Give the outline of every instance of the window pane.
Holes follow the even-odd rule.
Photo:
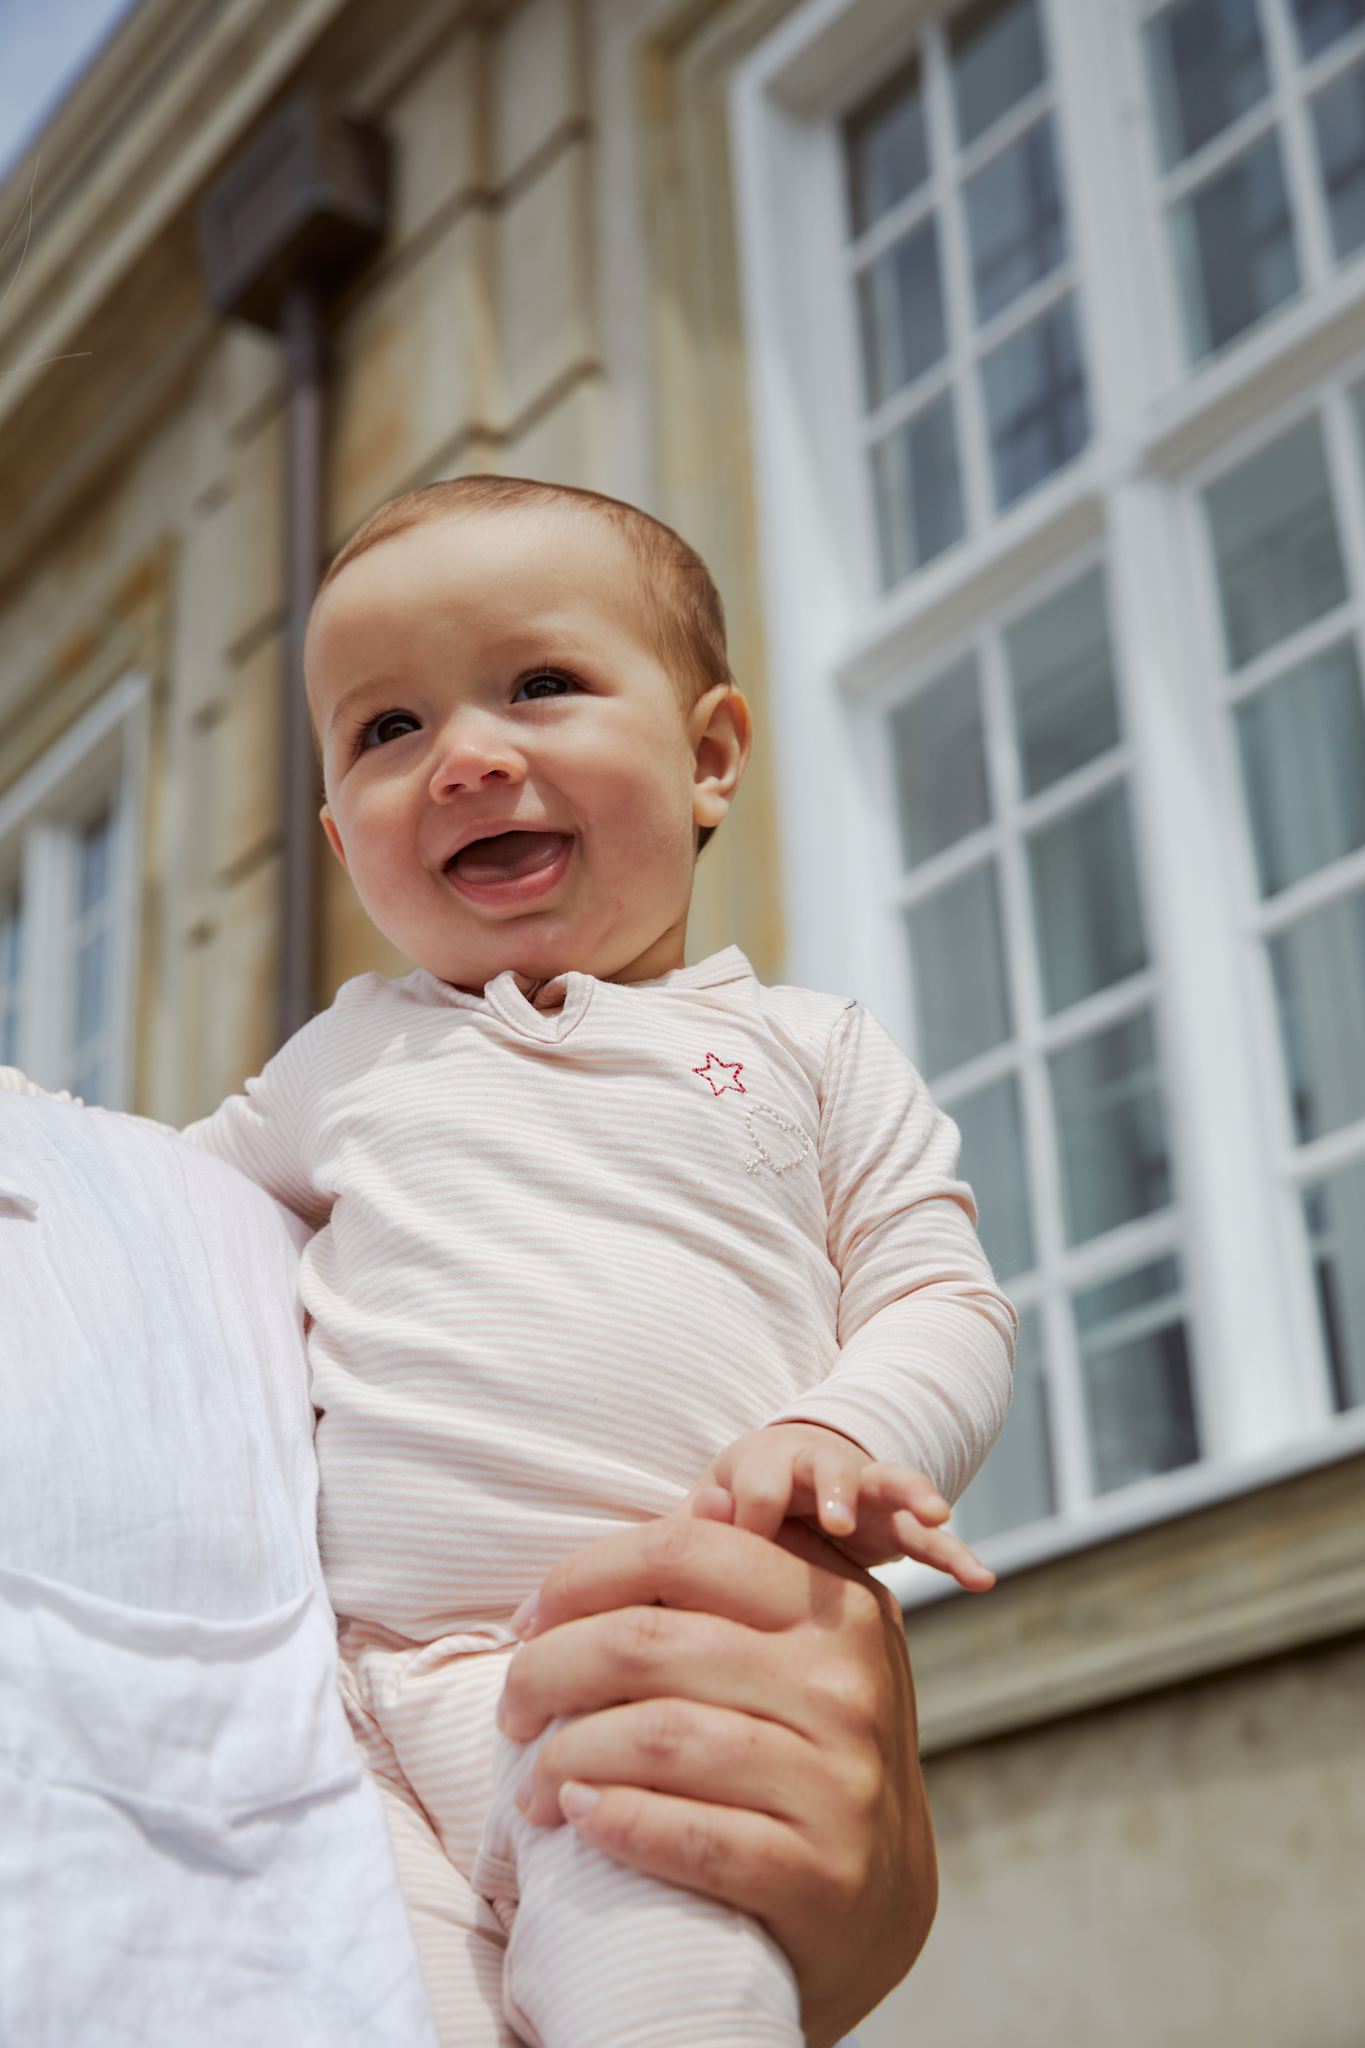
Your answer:
[[[1103,573],[1095,568],[1007,630],[1005,644],[1026,793],[1032,795],[1119,743],[1120,733],[1110,653]]]
[[[1189,351],[1195,361],[1225,345],[1296,292],[1300,282],[1277,140],[1272,135],[1201,186],[1173,210],[1171,219]]]
[[[9,990],[16,986],[19,978],[22,942],[22,906],[17,896],[12,896],[5,900],[0,900],[0,990]]]
[[[1347,33],[1365,22],[1365,0],[1292,0],[1302,53],[1305,59],[1311,58]]]
[[[1061,1158],[1068,1243],[1078,1244],[1166,1206],[1172,1193],[1152,1017],[1145,1011],[1050,1059],[1059,1152]]]
[[[1046,71],[1036,0],[976,0],[955,13],[949,21],[949,40],[959,140],[965,147],[1044,79]]]
[[[1237,723],[1248,808],[1262,894],[1268,896],[1365,844],[1365,706],[1354,645],[1346,642],[1298,666],[1237,708]]]
[[[1187,1343],[1180,1308],[1178,1263],[1170,1258],[1077,1295],[1074,1303],[1096,1491],[1100,1493],[1194,1462],[1200,1454]]]
[[[1343,259],[1365,242],[1365,66],[1357,66],[1336,81],[1313,101],[1313,117],[1320,165],[1327,197],[1335,254]]]
[[[1015,1361],[1013,1397],[1003,1431],[982,1469],[961,1498],[954,1516],[953,1528],[970,1543],[1047,1518],[1057,1511],[1050,1438],[1048,1394],[1039,1318],[1033,1310],[1021,1314]]]
[[[1002,510],[1070,460],[1083,447],[1089,431],[1087,402],[1072,301],[1069,296],[984,361],[982,373],[997,506]]]
[[[112,815],[105,813],[82,833],[79,844],[78,903],[80,911],[84,912],[107,899],[110,887],[112,839]]]
[[[858,288],[866,405],[871,409],[911,382],[943,356],[946,335],[935,222],[931,220],[896,243],[859,277]]]
[[[1308,915],[1269,942],[1298,1137],[1304,1142],[1350,1123],[1365,1113],[1365,893],[1356,893]]]
[[[914,59],[854,112],[845,125],[853,233],[860,234],[925,180],[928,170],[927,145],[918,61]]]
[[[1339,1412],[1365,1403],[1365,1261],[1360,1254],[1365,1242],[1365,1163],[1357,1163],[1327,1180],[1305,1188],[1303,1199],[1324,1336],[1333,1383],[1335,1404]]]
[[[907,913],[917,1025],[916,1062],[930,1076],[967,1060],[1012,1037],[1013,1029],[1004,958],[994,865],[989,862],[941,888]]]
[[[1012,1074],[967,1097],[954,1100],[950,1112],[962,1135],[961,1172],[973,1187],[980,1214],[980,1236],[999,1278],[1008,1279],[1032,1268],[1035,1256],[1028,1200],[1022,1121],[1017,1078]]]
[[[1347,593],[1318,419],[1312,416],[1232,471],[1206,493],[1229,658],[1236,668],[1343,601]]]
[[[74,1046],[83,1047],[103,1030],[107,1014],[108,931],[100,929],[80,949],[76,957]]]
[[[1031,836],[1029,846],[1035,919],[1046,1010],[1051,1015],[1143,968],[1147,957],[1134,863],[1126,787],[1122,783]]]
[[[1205,144],[1266,94],[1268,78],[1255,0],[1181,0],[1148,26],[1147,41],[1161,162],[1168,170]]]
[[[977,320],[983,323],[1012,302],[1022,291],[1057,267],[1067,256],[1067,235],[1055,158],[1053,124],[1049,117],[991,160],[965,187],[966,214],[971,247]]]
[[[872,449],[873,475],[883,577],[888,588],[962,537],[963,509],[951,395],[945,394]]]
[[[905,865],[915,866],[989,821],[990,812],[978,679],[974,662],[969,659],[895,709],[891,721],[898,787],[898,809]]]

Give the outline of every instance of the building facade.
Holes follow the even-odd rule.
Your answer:
[[[330,550],[385,496],[429,479],[487,468],[584,484],[643,502],[694,541],[718,575],[761,740],[739,804],[701,864],[691,957],[737,939],[761,975],[858,993],[901,1039],[959,1122],[988,1248],[1022,1310],[1015,1402],[1005,1436],[957,1516],[1002,1576],[988,1600],[900,1576],[941,1848],[944,1905],[922,1963],[865,2031],[874,2048],[938,2027],[969,2043],[1360,2048],[1365,2032],[1358,1884],[1365,1832],[1365,0],[403,0],[139,0],[23,162],[0,193],[8,284],[0,325],[0,1057],[88,1096],[179,1122],[210,1107],[269,1056],[279,970],[286,380],[278,342],[210,311],[200,271],[195,208],[225,163],[300,83],[384,128],[394,160],[389,234],[333,308],[325,505]],[[317,1002],[362,968],[398,969],[334,872],[321,887]]]

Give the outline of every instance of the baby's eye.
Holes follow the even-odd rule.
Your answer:
[[[578,687],[573,678],[557,672],[545,670],[526,678],[518,685],[513,701],[521,697],[523,692],[529,693],[529,700],[534,701],[548,697],[566,694]]]
[[[402,711],[388,711],[368,721],[360,727],[357,736],[358,747],[362,750],[367,750],[404,736],[409,731],[419,730],[419,722],[413,715]]]

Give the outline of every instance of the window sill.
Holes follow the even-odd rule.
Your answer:
[[[1001,1578],[988,1596],[962,1595],[947,1581],[912,1566],[886,1575],[902,1598],[920,1700],[922,1748],[926,1753],[980,1740],[1365,1627],[1365,1415],[1351,1414],[1313,1442],[1253,1463],[1192,1470],[1183,1486],[1166,1479],[1160,1508],[1135,1487],[1080,1526],[1048,1525],[979,1547]]]

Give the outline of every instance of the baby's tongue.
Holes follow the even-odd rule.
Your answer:
[[[477,881],[495,881],[516,879],[545,868],[553,862],[564,843],[565,835],[558,833],[512,831],[476,841],[461,851],[454,863],[462,875]]]

